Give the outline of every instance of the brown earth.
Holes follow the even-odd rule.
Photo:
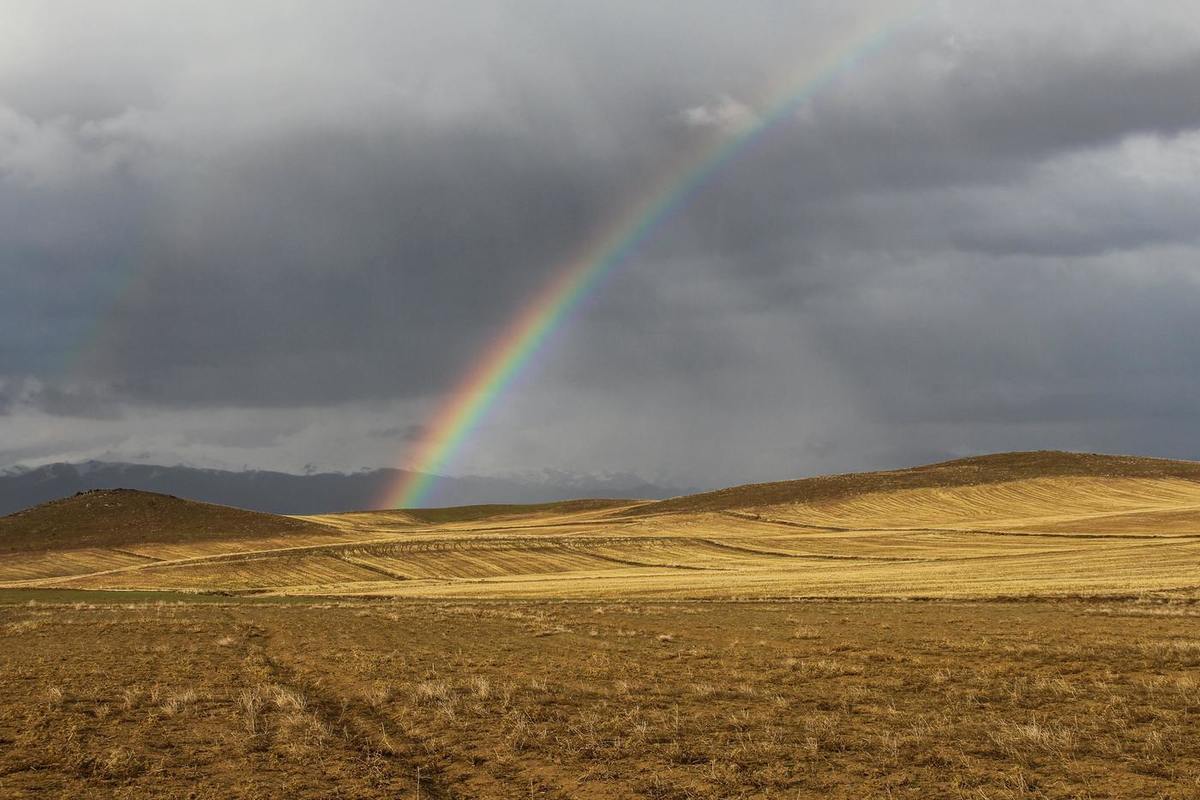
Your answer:
[[[329,531],[315,522],[183,499],[168,495],[125,489],[87,491],[0,518],[0,552],[9,552],[119,546],[136,543],[177,543],[203,540]]]
[[[0,520],[0,800],[11,798],[672,798],[1194,798],[1200,786],[1200,466],[1183,461],[1024,452],[904,470],[750,486],[668,501],[595,501],[282,518],[127,491],[85,494]]]
[[[1192,604],[1044,602],[1006,603],[820,602],[792,603],[438,603],[405,601],[202,604],[28,604],[25,591],[0,608],[0,798],[547,798],[612,799],[779,798],[1193,798],[1200,795],[1200,607]]]

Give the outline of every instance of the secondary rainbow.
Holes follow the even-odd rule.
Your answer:
[[[409,452],[401,478],[388,487],[379,504],[384,507],[417,507],[427,498],[434,482],[499,398],[590,292],[692,197],[717,172],[779,121],[792,117],[799,107],[837,78],[881,48],[920,13],[926,2],[859,27],[805,68],[801,79],[788,81],[786,90],[769,93],[770,100],[759,105],[766,110],[741,122],[723,127],[722,135],[674,164],[596,234],[571,258],[564,263],[479,358],[426,426],[422,437]]]

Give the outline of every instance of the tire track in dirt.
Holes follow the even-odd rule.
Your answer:
[[[366,769],[383,762],[389,767],[387,798],[418,798],[422,800],[464,800],[477,797],[519,798],[528,796],[528,786],[492,772],[482,772],[477,767],[471,770],[469,782],[462,784],[462,776],[447,775],[446,766],[462,754],[440,752],[429,740],[415,734],[394,716],[337,685],[341,674],[332,669],[307,669],[305,665],[288,661],[283,653],[305,653],[305,642],[290,640],[285,632],[271,630],[260,623],[247,626],[258,643],[255,649],[274,682],[300,694],[308,701],[308,710],[315,715],[332,731],[348,750],[359,754]]]
[[[380,788],[380,797],[394,798],[409,797],[425,800],[454,800],[462,796],[452,789],[436,764],[436,758],[421,758],[422,753],[432,752],[426,743],[407,734],[392,720],[363,701],[338,692],[326,683],[323,676],[312,679],[301,667],[287,663],[281,658],[274,633],[260,624],[241,623],[240,627],[250,642],[247,655],[258,662],[268,675],[272,683],[295,693],[304,699],[306,711],[314,715],[361,765],[364,781]],[[372,770],[384,771],[385,775],[371,775]]]

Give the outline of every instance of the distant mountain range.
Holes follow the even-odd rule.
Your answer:
[[[402,470],[382,469],[352,473],[323,473],[300,475],[269,471],[234,471],[185,467],[91,461],[79,464],[57,463],[34,468],[16,467],[0,472],[0,515],[87,490],[119,488],[138,489],[253,510],[289,514],[313,514],[378,508],[381,496],[404,475]],[[695,491],[658,486],[627,475],[579,476],[566,473],[549,472],[535,477],[505,478],[468,476],[439,478],[430,505],[447,506],[493,503],[538,503],[585,497],[608,497],[661,499]]]

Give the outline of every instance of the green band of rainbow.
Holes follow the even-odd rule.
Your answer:
[[[623,211],[559,269],[553,278],[533,297],[468,372],[430,423],[406,460],[406,472],[388,488],[379,505],[385,507],[417,507],[426,499],[435,480],[494,404],[520,374],[551,335],[588,294],[697,192],[712,176],[775,124],[792,116],[804,102],[890,41],[898,31],[919,16],[925,2],[900,14],[890,14],[886,22],[860,26],[838,46],[826,48],[826,56],[809,65],[800,81],[789,81],[787,91],[774,93],[774,101],[763,104],[767,111],[737,127],[663,173],[637,201],[626,205]]]

